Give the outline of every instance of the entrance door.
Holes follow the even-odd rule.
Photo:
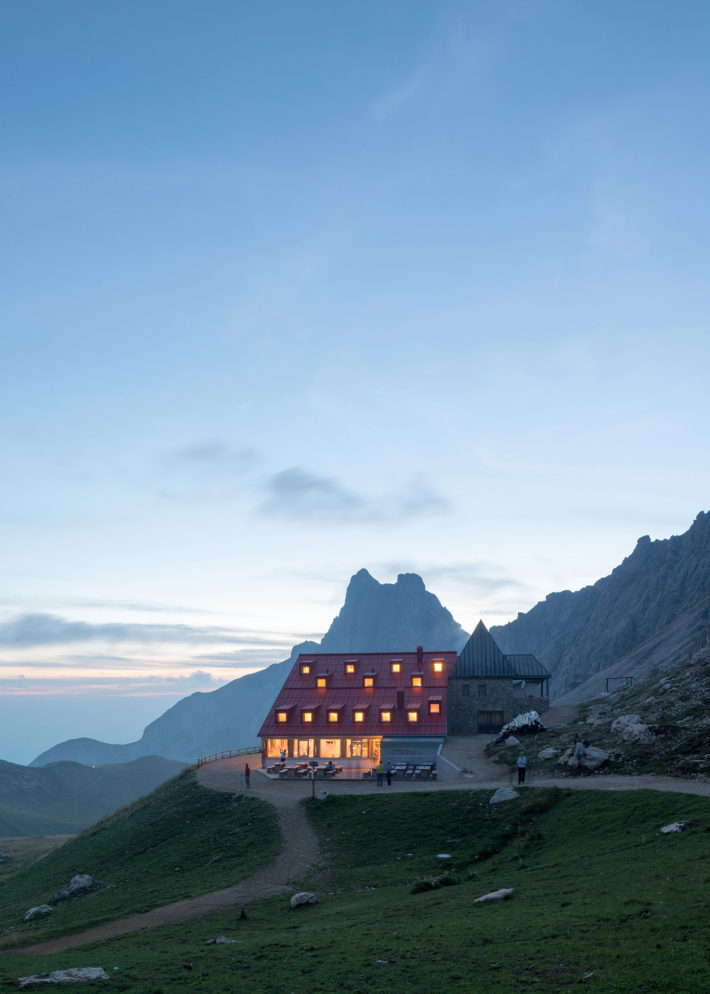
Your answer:
[[[478,711],[478,734],[494,734],[499,732],[504,724],[503,717],[503,711]]]

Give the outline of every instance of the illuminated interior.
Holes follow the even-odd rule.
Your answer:
[[[356,710],[353,715],[354,721],[358,723],[364,722],[365,718],[365,712],[362,710]]]
[[[289,740],[285,738],[268,738],[266,748],[267,757],[274,758],[279,758],[283,749],[288,755],[288,750]]]
[[[356,667],[354,663],[346,663],[345,666],[345,670],[346,674],[354,674],[356,670]]]
[[[441,703],[438,701],[429,701],[429,714],[436,715],[441,714]]]
[[[444,665],[442,661],[433,661],[433,670],[435,673],[439,673],[443,672]]]
[[[392,721],[392,712],[389,710],[384,710],[380,712],[380,720],[383,722],[388,723]]]
[[[301,674],[306,675],[310,674],[311,668],[309,664],[302,664],[301,667]]]
[[[418,675],[412,675],[411,682],[412,687],[422,687],[423,683],[422,676]]]
[[[324,676],[317,677],[316,686],[319,688],[327,688],[327,678]]]
[[[286,723],[288,719],[288,715],[287,711],[277,711],[277,721],[280,723]]]
[[[303,721],[306,723],[311,723],[313,720],[313,711],[304,711],[302,717]]]
[[[407,721],[413,723],[418,722],[419,714],[417,710],[407,710]]]
[[[374,676],[365,676],[363,679],[363,687],[370,688],[374,687]]]
[[[320,758],[339,758],[341,755],[341,739],[320,739]]]
[[[328,711],[328,722],[335,723],[339,722],[339,711],[335,710]]]
[[[401,663],[397,662],[391,662],[390,667],[391,669],[391,673],[395,674],[399,674],[401,671]]]

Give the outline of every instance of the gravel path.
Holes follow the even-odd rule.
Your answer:
[[[250,793],[271,803],[276,808],[283,840],[282,852],[272,863],[246,880],[232,886],[191,899],[175,902],[153,910],[104,923],[81,932],[11,951],[22,954],[53,953],[126,934],[146,931],[158,926],[202,919],[217,911],[233,907],[236,916],[249,902],[273,895],[292,893],[300,880],[311,877],[324,869],[317,839],[300,801],[311,796],[311,781],[274,781],[256,772],[252,774]],[[446,773],[440,782],[424,781],[394,781],[391,787],[378,788],[372,781],[330,780],[316,784],[318,790],[326,789],[329,794],[363,794],[461,789],[465,790],[494,789],[512,782],[512,773],[491,761],[483,752],[492,736],[450,737],[444,751]],[[537,777],[533,767],[528,778],[528,786],[556,786],[575,789],[613,790],[651,789],[710,796],[710,783],[649,775],[640,776],[598,775],[579,777]],[[240,792],[240,774],[247,758],[254,769],[260,761],[260,754],[256,756],[222,760],[198,769],[198,781],[211,789],[228,792]]]

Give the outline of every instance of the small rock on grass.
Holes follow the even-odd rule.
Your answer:
[[[317,904],[318,900],[315,894],[311,892],[301,892],[294,894],[290,900],[290,904],[291,908],[307,905]]]
[[[24,917],[24,921],[30,921],[34,919],[51,913],[53,909],[50,905],[44,903],[43,905],[32,907],[26,913]]]
[[[225,936],[220,936],[207,940],[207,944],[232,944],[236,943],[236,940],[229,938]]]
[[[72,968],[41,974],[18,978],[20,988],[39,986],[45,984],[84,982],[98,980],[109,980],[108,976],[102,967],[87,967],[85,968]]]
[[[507,899],[515,893],[515,888],[502,888],[502,889],[486,894],[474,900],[474,903],[482,903],[490,901]]]
[[[660,830],[662,834],[671,834],[678,833],[682,831],[687,827],[688,823],[684,821],[678,821],[662,827]]]

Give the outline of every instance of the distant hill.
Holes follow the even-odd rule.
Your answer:
[[[647,536],[640,538],[633,552],[608,576],[576,592],[565,591],[552,594],[509,624],[490,629],[504,653],[533,652],[553,673],[551,692],[554,699],[581,700],[600,694],[604,685],[603,675],[643,677],[654,668],[663,669],[688,660],[695,651],[708,644],[710,633],[710,514],[701,512],[687,533],[664,540],[653,541]]]
[[[28,836],[76,833],[102,817],[153,791],[157,786],[179,773],[184,764],[154,756],[147,756],[128,763],[91,767],[68,761],[54,763],[37,769],[0,761],[0,836]]]
[[[460,649],[466,642],[468,635],[416,574],[400,574],[395,584],[381,584],[363,569],[352,577],[347,589],[344,605],[320,643],[307,642],[294,646],[289,658],[259,672],[239,678],[212,692],[194,694],[180,701],[146,727],[141,740],[124,745],[113,745],[86,738],[69,740],[52,747],[33,760],[32,767],[67,759],[88,764],[128,761],[142,755],[153,754],[192,763],[201,755],[237,746],[256,744],[259,727],[299,653],[322,651],[336,652],[401,651],[421,645],[427,650]]]

